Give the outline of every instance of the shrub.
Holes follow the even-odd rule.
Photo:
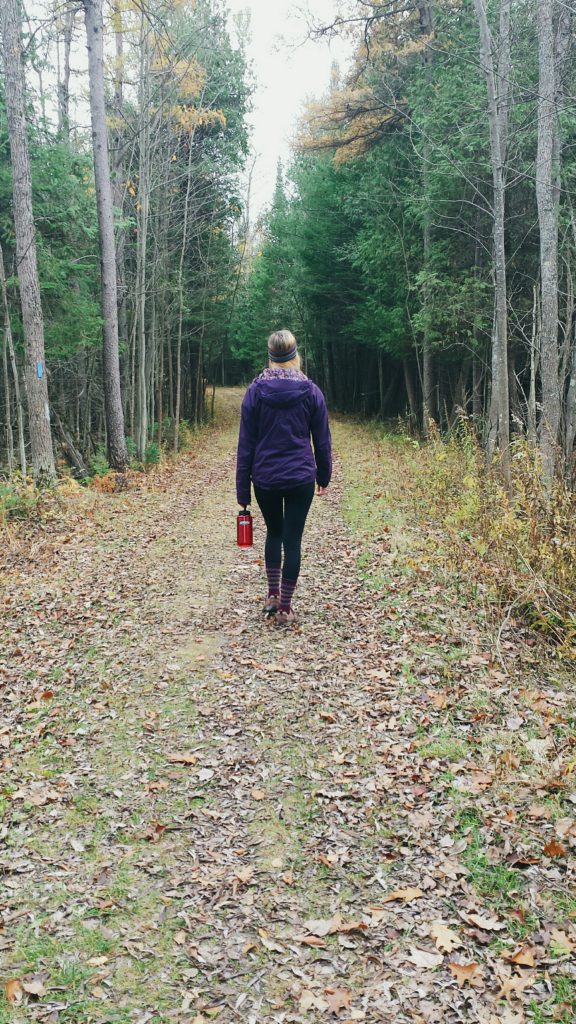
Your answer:
[[[157,442],[152,441],[148,443],[145,451],[144,464],[147,466],[151,466],[156,465],[160,462],[161,452],[160,448]]]
[[[98,447],[90,460],[89,467],[91,474],[96,477],[103,477],[108,473],[110,469],[105,450],[103,447]]]
[[[576,639],[576,496],[559,480],[551,490],[543,486],[539,454],[523,439],[514,440],[511,450],[511,486],[507,489],[498,473],[486,468],[484,454],[468,424],[464,422],[447,438],[434,437],[431,444],[420,449],[419,468],[414,478],[421,502],[426,500],[434,514],[450,532],[455,559],[465,568],[471,568],[495,589],[507,607],[507,614],[521,615],[531,626],[549,635],[562,644],[570,646]]]
[[[10,520],[23,520],[28,518],[37,511],[40,494],[30,480],[25,480],[17,476],[12,479],[0,482],[0,522],[6,522]]]

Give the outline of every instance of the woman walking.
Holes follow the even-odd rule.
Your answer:
[[[272,333],[268,340],[269,366],[249,385],[242,404],[237,461],[237,499],[244,508],[251,503],[251,480],[254,487],[254,493],[267,527],[265,558],[268,592],[263,612],[280,626],[295,622],[292,601],[300,570],[302,535],[317,483],[317,495],[324,494],[329,484],[332,470],[331,441],[326,405],[322,391],[300,370],[300,360],[294,336],[286,329]]]

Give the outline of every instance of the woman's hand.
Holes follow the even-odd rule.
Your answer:
[[[328,487],[322,487],[318,485],[317,490],[317,494],[318,496],[322,496],[327,493]]]

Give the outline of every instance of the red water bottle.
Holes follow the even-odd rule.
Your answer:
[[[253,522],[251,513],[245,508],[237,515],[237,545],[242,548],[253,547]]]

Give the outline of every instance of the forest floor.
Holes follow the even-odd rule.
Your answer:
[[[441,531],[417,511],[385,499],[403,470],[400,445],[354,423],[335,422],[336,478],[325,498],[315,499],[305,538],[304,568],[297,598],[300,626],[287,632],[261,621],[263,524],[256,516],[254,550],[235,548],[234,459],[239,392],[219,395],[219,427],[199,435],[197,450],[156,473],[142,487],[114,496],[83,492],[53,518],[5,537],[2,555],[3,718],[0,725],[3,903],[0,1021],[100,1024],[379,1021],[397,1024],[517,1024],[575,1020],[576,912],[573,851],[576,843],[576,762],[573,672],[512,625],[496,637],[485,594],[451,564]]]

